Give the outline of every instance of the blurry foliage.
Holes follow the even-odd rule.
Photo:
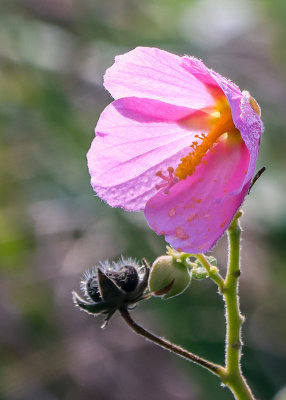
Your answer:
[[[105,69],[112,64],[114,56],[138,45],[156,46],[181,54],[187,53],[203,58],[207,65],[226,75],[251,92],[261,105],[266,129],[262,142],[259,164],[267,167],[266,173],[256,185],[245,206],[242,293],[242,308],[248,319],[244,329],[244,347],[243,368],[259,398],[269,400],[286,383],[285,322],[286,253],[285,152],[286,141],[285,130],[285,27],[286,11],[285,0],[238,2],[222,0],[213,3],[209,0],[157,0],[153,1],[111,0],[49,0],[3,0],[1,4],[0,27],[0,224],[1,316],[0,399],[85,399],[96,393],[96,400],[131,398],[135,390],[136,399],[150,398],[212,400],[232,399],[228,391],[220,388],[217,379],[204,370],[174,358],[127,334],[127,329],[115,320],[104,334],[100,330],[98,321],[81,314],[73,308],[70,292],[78,283],[81,271],[102,259],[118,257],[121,253],[139,258],[145,256],[151,261],[164,251],[164,241],[149,230],[143,216],[109,208],[98,199],[90,188],[85,156],[93,136],[93,128],[101,112],[111,99],[102,86],[102,77]],[[136,319],[145,318],[155,331],[216,362],[223,362],[224,325],[221,301],[210,281],[192,282],[190,289],[181,296],[169,301],[151,300],[137,311]],[[225,264],[225,241],[215,250],[220,263]],[[168,366],[172,359],[181,368],[181,374]]]

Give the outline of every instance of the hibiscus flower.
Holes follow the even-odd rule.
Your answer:
[[[166,239],[175,249],[195,254],[209,251],[225,231],[246,196],[254,174],[260,139],[263,128],[258,104],[247,91],[241,91],[238,86],[207,67],[198,59],[187,56],[181,57],[159,49],[139,47],[116,58],[114,65],[107,70],[104,79],[104,84],[115,100],[103,110],[95,129],[96,136],[87,155],[92,185],[97,195],[113,207],[121,207],[129,211],[143,211],[150,226],[157,234],[164,235]]]

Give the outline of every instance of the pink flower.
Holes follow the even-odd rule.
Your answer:
[[[96,127],[96,136],[87,155],[92,185],[97,194],[111,206],[133,211],[143,210],[150,227],[158,234],[163,234],[168,242],[177,250],[192,253],[199,253],[209,251],[225,231],[246,195],[254,173],[260,138],[263,128],[258,105],[246,90],[242,92],[235,84],[206,67],[201,61],[192,57],[180,57],[159,49],[139,47],[123,55],[116,57],[114,65],[106,71],[104,85],[115,99],[102,113]]]

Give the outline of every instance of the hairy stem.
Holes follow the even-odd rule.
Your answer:
[[[229,245],[228,264],[225,280],[220,274],[218,269],[210,264],[207,258],[203,254],[189,255],[197,258],[206,269],[210,278],[217,284],[219,291],[222,295],[225,303],[226,329],[225,354],[225,367],[215,364],[196,355],[170,342],[163,338],[158,337],[135,322],[131,317],[127,308],[123,308],[119,309],[121,316],[133,331],[154,343],[176,354],[205,368],[219,377],[224,384],[231,390],[236,400],[255,400],[253,395],[242,373],[240,364],[242,347],[241,332],[242,324],[244,319],[240,312],[239,298],[238,294],[240,270],[240,239],[241,231],[239,219],[242,214],[239,210],[228,229],[228,241]]]
[[[119,311],[123,319],[134,332],[144,337],[154,343],[188,360],[200,365],[208,370],[214,374],[218,376],[222,376],[225,372],[223,367],[213,363],[198,356],[184,349],[179,346],[172,343],[163,338],[159,337],[148,331],[140,325],[135,322],[131,317],[129,311],[125,308],[119,309]]]
[[[240,270],[240,238],[241,230],[238,218],[243,214],[239,211],[228,229],[229,255],[227,272],[224,287],[222,291],[225,303],[226,311],[226,323],[227,327],[225,349],[225,373],[222,380],[230,389],[237,400],[254,400],[254,397],[242,374],[240,363],[242,343],[241,336],[241,328],[244,319],[240,312],[240,309],[238,293]]]

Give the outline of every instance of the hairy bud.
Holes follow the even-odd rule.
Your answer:
[[[183,292],[189,285],[191,280],[191,276],[185,263],[184,263],[170,255],[164,255],[157,258],[154,262],[151,269],[149,280],[149,289],[154,296],[158,296],[162,297],[166,299],[173,297]]]
[[[126,259],[122,257],[119,261],[113,262],[105,261],[98,266],[85,272],[82,277],[81,284],[81,290],[85,298],[80,297],[76,292],[73,292],[73,300],[76,306],[90,314],[100,314],[102,313],[106,315],[105,321],[103,326],[104,328],[112,315],[119,309],[127,308],[146,298],[145,294],[149,273],[149,269],[146,262],[141,266],[134,260],[130,258]]]

